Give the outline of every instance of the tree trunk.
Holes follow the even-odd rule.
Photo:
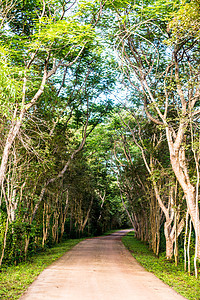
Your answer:
[[[166,258],[168,259],[172,259],[173,255],[173,242],[170,238],[166,238]]]
[[[13,142],[15,139],[17,134],[18,134],[21,124],[20,120],[19,122],[18,120],[14,125],[13,123],[8,134],[2,157],[0,169],[0,185],[1,187],[4,181],[5,176],[7,167],[8,159]]]
[[[49,205],[45,203],[44,202],[43,215],[43,236],[42,245],[43,249],[48,236],[49,226],[51,214],[50,212]]]
[[[28,236],[30,235],[26,236],[25,241],[25,261],[27,259],[28,245],[29,247],[30,236]]]
[[[176,177],[182,188],[185,196],[189,213],[191,217],[194,228],[196,234],[197,242],[197,256],[200,260],[200,228],[199,209],[197,204],[196,206],[196,198],[195,187],[191,184],[188,172],[185,154],[185,150],[184,147],[179,146],[181,147],[176,146],[173,142],[171,137],[172,133],[168,130],[168,127],[166,131],[168,140],[170,155],[170,159],[172,167]]]

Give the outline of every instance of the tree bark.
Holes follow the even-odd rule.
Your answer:
[[[200,260],[200,229],[199,208],[197,204],[196,206],[196,194],[195,187],[191,184],[186,163],[185,150],[183,146],[181,146],[181,142],[183,141],[184,133],[184,129],[186,128],[182,128],[179,132],[179,136],[177,133],[177,137],[174,143],[173,144],[172,137],[172,132],[170,132],[169,128],[166,128],[166,131],[168,142],[170,154],[170,159],[172,167],[176,177],[182,188],[185,196],[189,213],[190,214],[195,231],[197,239],[197,256]]]

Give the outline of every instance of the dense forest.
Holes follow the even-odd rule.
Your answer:
[[[166,253],[167,259],[184,263],[186,271],[190,272],[190,263],[194,264],[195,272],[197,277],[200,252],[199,180],[200,140],[199,122],[200,112],[200,55],[200,2],[196,0],[191,1],[149,0],[140,1],[106,0],[71,1],[59,0],[0,0],[0,7],[0,146],[1,161],[0,170],[0,265],[21,262],[34,253],[70,237],[90,236],[99,234],[114,228],[134,227],[136,238],[146,241],[155,254]]]

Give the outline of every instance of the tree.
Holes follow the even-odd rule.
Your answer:
[[[171,37],[171,33],[169,29],[170,12],[173,12],[173,5],[166,5],[164,11],[155,2],[144,8],[136,5],[138,9],[133,12],[131,4],[126,10],[122,9],[117,11],[118,24],[118,28],[115,35],[115,44],[118,51],[122,70],[125,75],[138,96],[142,100],[147,115],[150,120],[165,130],[167,139],[170,156],[170,162],[175,175],[179,183],[183,190],[195,230],[198,244],[197,254],[200,258],[200,231],[199,208],[196,199],[197,190],[195,186],[192,182],[193,175],[190,175],[187,145],[191,141],[188,131],[190,120],[196,122],[199,115],[198,103],[199,99],[198,74],[198,63],[195,53],[199,47],[198,40],[192,34],[186,37],[183,35],[180,39],[172,40],[170,47],[166,41]],[[163,16],[161,25],[158,24],[158,20]]]
[[[4,51],[1,55],[2,72],[1,77],[3,78],[1,98],[4,102],[1,113],[7,120],[8,124],[8,130],[6,134],[0,169],[0,183],[3,184],[5,176],[10,150],[24,120],[25,116],[30,110],[36,104],[43,93],[46,85],[50,79],[59,69],[69,67],[77,61],[84,49],[94,38],[94,30],[91,24],[82,24],[77,19],[77,13],[72,16],[65,16],[67,9],[66,5],[62,6],[60,2],[51,1],[47,3],[39,1],[35,5],[36,10],[33,9],[31,2],[27,2],[24,8],[20,1],[15,13],[18,19],[10,22],[10,26],[12,30],[12,38],[9,37],[10,28],[4,30],[1,36],[2,48]],[[5,83],[5,75],[7,81],[12,84]],[[34,17],[33,21],[27,22]],[[34,11],[34,16],[30,15]],[[25,9],[25,15],[22,13]],[[25,28],[22,24],[26,24]]]
[[[18,244],[12,245],[12,236],[8,236],[10,251],[15,251],[20,244],[20,253],[26,257],[28,252],[28,247],[36,247],[32,244],[39,245],[41,240],[37,236],[36,231],[43,235],[42,243],[44,247],[51,233],[52,240],[57,242],[59,238],[59,229],[63,233],[69,205],[69,200],[76,198],[66,188],[64,180],[66,171],[70,174],[72,161],[85,145],[86,139],[98,124],[103,120],[104,116],[112,107],[111,102],[100,98],[102,94],[107,94],[114,84],[114,77],[112,73],[102,62],[102,46],[95,38],[94,30],[101,11],[101,3],[87,3],[89,9],[94,12],[95,20],[86,14],[84,3],[75,8],[69,2],[64,5],[58,1],[40,2],[27,1],[16,3],[14,11],[10,15],[15,14],[15,20],[10,17],[9,26],[4,28],[1,38],[4,46],[2,53],[2,101],[4,100],[1,110],[2,119],[1,134],[3,138],[1,151],[2,151],[1,177],[3,194],[2,211],[6,213],[8,218],[2,233],[3,246],[2,259],[4,254],[8,225],[13,233],[26,224],[17,236]],[[81,232],[86,224],[85,220],[81,226]],[[107,79],[100,77],[105,72]],[[17,46],[18,51],[17,56],[14,52]],[[83,196],[87,206],[88,200]],[[104,56],[104,60],[108,58]]]

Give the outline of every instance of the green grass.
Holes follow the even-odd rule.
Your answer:
[[[200,300],[200,277],[198,280],[184,272],[182,264],[176,268],[173,262],[168,262],[163,255],[158,258],[149,250],[148,246],[134,238],[134,233],[132,232],[122,238],[124,245],[131,251],[133,256],[149,271],[154,273],[159,278],[189,300]],[[68,240],[52,248],[46,250],[46,251],[33,256],[27,262],[21,263],[17,266],[4,267],[1,271],[0,276],[0,299],[5,300],[9,299],[14,300],[19,298],[27,288],[45,268],[69,250],[83,239],[75,239],[73,240]],[[105,234],[110,234],[117,231],[113,230]]]
[[[170,286],[179,293],[185,297],[190,300],[200,300],[200,278],[197,279],[193,276],[188,275],[183,269],[183,265],[182,263],[177,267],[175,267],[174,262],[167,261],[163,255],[158,258],[154,255],[152,251],[149,250],[148,246],[143,243],[135,238],[133,231],[126,236],[122,238],[122,241],[126,247],[130,250],[132,254],[141,265],[147,270],[153,273],[164,282]]]
[[[52,248],[46,250],[46,251],[33,256],[26,262],[20,263],[19,265],[15,266],[4,267],[1,271],[0,276],[0,299],[4,300],[9,299],[14,300],[19,298],[27,288],[45,268],[73,247],[83,239],[74,239],[72,240],[68,240],[59,244]]]
[[[23,293],[42,271],[54,261],[61,257],[65,253],[81,241],[84,239],[72,239],[61,243],[52,248],[48,249],[44,252],[34,255],[25,262],[23,262],[16,266],[3,267],[0,272],[0,299],[5,300],[10,299],[12,300],[19,299]],[[110,230],[102,235],[108,235],[119,230]]]

